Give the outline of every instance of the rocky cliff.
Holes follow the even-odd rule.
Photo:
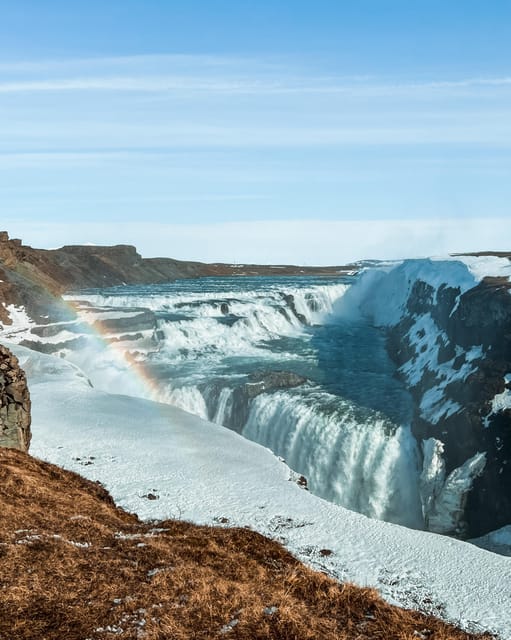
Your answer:
[[[414,283],[407,302],[407,312],[401,321],[389,330],[389,352],[399,366],[400,375],[410,388],[415,401],[414,433],[420,442],[432,438],[442,443],[447,474],[469,462],[476,465],[472,489],[458,506],[464,513],[460,533],[477,536],[511,523],[511,402],[511,282],[497,278],[485,278],[477,285],[464,292],[458,287],[443,285],[437,288],[420,280]],[[442,526],[437,524],[436,529],[442,531]],[[419,370],[415,365],[422,360]]]
[[[398,366],[397,373],[411,393],[414,403],[412,430],[422,450],[423,466],[421,477],[422,508],[426,527],[434,531],[468,537],[476,537],[509,524],[511,520],[511,336],[511,263],[504,254],[498,257],[467,257],[456,260],[411,260],[391,269],[368,272],[354,289],[351,298],[364,314],[386,330],[388,351]]]
[[[24,371],[20,368],[17,358],[6,348],[0,345],[0,447],[14,448],[23,451],[28,451],[31,437],[30,427],[31,421],[30,406],[30,397]]]

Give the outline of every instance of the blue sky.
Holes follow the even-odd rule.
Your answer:
[[[360,0],[349,2],[246,2],[98,1],[0,0],[0,225],[35,245],[48,247],[77,242],[137,244],[143,254],[206,260],[329,263],[368,257],[399,257],[481,249],[511,248],[511,2],[462,2]]]

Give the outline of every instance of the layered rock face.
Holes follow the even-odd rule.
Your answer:
[[[425,520],[431,530],[471,537],[479,536],[511,523],[511,356],[511,285],[506,278],[487,278],[464,292],[459,287],[445,285],[435,286],[419,279],[414,282],[407,299],[405,312],[400,322],[388,329],[388,348],[391,356],[399,366],[399,374],[410,390],[415,402],[415,413],[412,429],[418,441],[423,443],[425,466],[423,476],[435,490],[424,509]],[[440,464],[436,460],[438,452],[444,457]]]
[[[20,367],[17,358],[6,348],[0,345],[0,447],[14,448],[23,451],[28,451],[31,437],[30,427],[31,421],[30,408],[31,410],[30,397],[24,372]]]

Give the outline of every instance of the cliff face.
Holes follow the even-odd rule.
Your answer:
[[[0,447],[14,448],[23,451],[28,451],[31,437],[30,426],[31,422],[30,407],[30,399],[24,371],[20,368],[17,358],[7,349],[0,345]]]
[[[407,299],[402,319],[388,330],[388,350],[399,367],[399,374],[412,393],[415,403],[415,412],[412,429],[419,442],[424,442],[425,455],[435,467],[433,450],[443,454],[443,470],[438,466],[433,474],[440,483],[437,493],[437,503],[425,516],[431,519],[430,528],[445,533],[478,536],[511,523],[511,359],[511,285],[507,279],[489,277],[464,292],[459,287],[442,284],[438,287],[419,279],[414,282]],[[442,523],[442,502],[449,501],[445,486],[450,473],[451,490],[465,473],[467,490],[455,506],[458,517]],[[431,481],[431,469],[423,472]]]
[[[12,317],[8,307],[23,307],[31,318],[37,322],[42,323],[73,318],[75,314],[64,304],[60,297],[67,275],[64,269],[46,259],[43,252],[22,245],[21,240],[9,239],[6,232],[0,232],[0,322],[7,325],[12,324]]]

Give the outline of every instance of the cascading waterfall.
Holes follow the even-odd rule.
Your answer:
[[[247,437],[266,446],[285,459],[290,466],[306,476],[311,490],[325,499],[372,517],[419,528],[422,523],[418,491],[416,443],[409,428],[396,426],[382,414],[358,407],[351,402],[317,391],[305,396],[288,392],[260,395],[251,404],[249,418],[242,432]]]
[[[206,281],[182,281],[165,285],[124,287],[72,296],[96,307],[128,310],[135,308],[151,309],[156,315],[158,343],[153,353],[148,353],[143,365],[159,383],[150,396],[235,430],[269,448],[284,458],[291,468],[307,477],[310,490],[326,499],[373,517],[416,527],[422,526],[418,481],[418,466],[416,444],[405,421],[391,419],[368,399],[363,405],[338,381],[352,378],[364,386],[364,370],[346,376],[338,374],[354,364],[343,360],[331,346],[344,341],[358,341],[354,349],[365,349],[364,331],[376,332],[371,326],[362,327],[362,339],[348,327],[339,327],[330,317],[334,306],[350,286],[350,279],[270,278],[213,278]],[[385,398],[386,386],[393,373],[388,363],[378,364],[385,357],[383,348],[376,354],[370,353],[363,362],[376,362],[373,384],[382,386],[380,396]],[[287,372],[297,374],[310,382],[288,389]],[[257,382],[261,372],[277,372],[278,382]],[[109,379],[122,381],[122,375]]]
[[[209,419],[208,409],[204,398],[199,389],[195,386],[184,386],[175,388],[169,387],[158,394],[158,401],[166,403],[198,416],[206,420]]]
[[[217,407],[212,421],[217,424],[224,425],[227,423],[227,418],[229,413],[232,409],[232,404],[233,390],[228,387],[224,387],[220,392],[218,398]]]

